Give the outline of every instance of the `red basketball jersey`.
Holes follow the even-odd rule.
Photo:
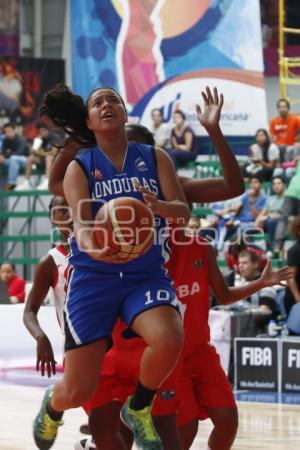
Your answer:
[[[166,265],[170,278],[173,280],[178,299],[182,303],[183,307],[182,315],[184,319],[185,339],[185,349],[197,346],[210,341],[210,331],[208,323],[209,309],[209,279],[207,253],[206,250],[208,242],[198,236],[183,236],[171,244],[171,257]]]

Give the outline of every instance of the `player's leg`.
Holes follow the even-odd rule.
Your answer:
[[[122,404],[116,401],[113,401],[101,407],[91,410],[89,414],[89,427],[95,443],[96,443],[98,449],[105,450],[127,450],[127,446],[123,441],[122,436],[119,432],[120,418],[120,412]]]
[[[181,445],[181,441],[177,425],[176,418],[176,414],[165,416],[154,416],[153,419],[155,427],[160,436],[163,446],[163,450],[183,450],[183,446]]]
[[[146,311],[136,317],[131,326],[135,333],[143,337],[147,344],[147,346],[142,356],[140,364],[140,375],[139,379],[141,384],[151,390],[156,390],[163,382],[175,367],[180,355],[182,348],[184,336],[181,318],[178,312],[174,309],[167,306],[160,306]]]
[[[181,401],[181,389],[182,367],[182,357],[176,367],[160,387],[155,398],[152,409],[152,414],[155,427],[159,434],[163,445],[164,450],[183,450],[181,443],[177,422],[177,413],[180,407]]]
[[[199,408],[197,403],[197,399],[195,395],[192,376],[191,375],[190,367],[183,361],[183,369],[180,387],[180,397],[181,401],[177,416],[177,421],[181,443],[183,450],[189,450],[197,434],[198,429],[199,415]]]
[[[198,418],[195,418],[190,421],[181,426],[180,425],[179,432],[182,446],[183,450],[188,450],[190,449],[197,434],[198,430],[198,426],[199,422]]]
[[[34,437],[37,447],[42,450],[47,450],[52,446],[56,438],[58,427],[62,424],[61,419],[64,411],[68,409],[77,407],[84,403],[93,393],[97,386],[102,361],[106,352],[108,343],[107,339],[101,339],[86,346],[67,351],[65,355],[65,366],[63,379],[46,391],[40,410],[34,422]]]
[[[104,338],[93,343],[76,349],[70,350],[65,353],[65,363],[63,379],[56,384],[51,399],[50,406],[57,411],[64,411],[68,409],[81,406],[94,392],[97,388],[101,366],[104,356],[108,346],[108,340]]]
[[[126,450],[131,450],[134,442],[134,436],[131,430],[121,421],[120,420],[119,430],[119,434],[121,438]]]
[[[122,315],[125,321],[135,333],[144,338],[147,346],[141,358],[139,381],[134,395],[128,399],[121,412],[121,417],[125,424],[134,431],[136,444],[142,448],[153,448],[162,449],[162,443],[153,425],[151,417],[151,405],[157,390],[174,368],[179,358],[182,349],[184,336],[181,318],[175,307],[176,303],[175,294],[168,279],[164,276],[160,276],[146,282],[128,296],[122,306]]]
[[[105,295],[105,289],[110,292],[111,286],[116,284],[116,280],[109,280],[105,283],[99,283],[99,278],[97,274],[73,270],[71,275],[65,307],[65,363],[63,379],[53,387],[47,390],[40,410],[34,422],[34,438],[39,449],[46,450],[51,447],[56,437],[58,427],[63,413],[66,409],[78,407],[88,400],[96,390],[99,382],[99,376],[104,356],[107,350],[113,327],[116,321],[119,304],[110,296]]]
[[[214,450],[227,450],[231,449],[237,433],[238,425],[238,413],[237,408],[207,408],[208,413],[213,423],[214,427],[209,438],[208,443],[209,449]]]
[[[207,416],[212,420],[214,427],[208,441],[208,448],[212,450],[229,450],[233,443],[237,432],[238,424],[238,413],[236,403],[233,395],[232,388],[224,371],[221,365],[219,356],[213,346],[206,344],[203,345],[198,357],[195,354],[195,359],[194,370],[197,371],[198,375],[194,382],[194,390],[198,405],[200,418]]]

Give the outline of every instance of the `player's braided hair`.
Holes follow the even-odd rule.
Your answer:
[[[40,109],[40,116],[48,116],[56,125],[64,130],[66,134],[79,143],[83,145],[94,145],[96,142],[93,132],[88,128],[86,123],[87,119],[87,108],[81,96],[74,94],[68,86],[62,84],[58,84],[52,89],[47,92],[44,97]]]

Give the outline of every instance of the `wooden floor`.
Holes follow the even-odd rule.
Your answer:
[[[249,403],[239,403],[240,419],[240,425],[238,435],[233,449],[238,450],[300,450],[300,406],[295,406]],[[31,436],[31,423],[39,407],[45,388],[37,388],[0,384],[0,450],[34,450],[35,446]],[[73,450],[75,441],[79,438],[78,428],[85,420],[85,414],[79,409],[68,412],[65,416],[65,424],[60,431],[59,435],[53,450]],[[208,421],[201,423],[197,439],[193,446],[193,450],[202,450],[206,449],[205,443],[211,427]]]

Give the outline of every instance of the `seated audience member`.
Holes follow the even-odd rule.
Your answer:
[[[300,216],[300,163],[298,163],[295,175],[292,178],[284,194],[284,198],[282,206],[282,216],[279,220],[275,232],[275,238],[274,249],[276,253],[280,253],[284,245],[285,237],[287,233],[289,217],[292,216]]]
[[[152,123],[150,130],[154,136],[155,144],[156,146],[165,149],[170,147],[170,141],[171,133],[170,128],[167,124],[163,122],[163,116],[161,110],[157,108],[156,108],[151,111]]]
[[[257,142],[249,147],[249,156],[251,163],[247,165],[244,170],[244,174],[246,177],[250,176],[254,174],[259,175],[263,180],[268,181],[271,179],[275,168],[277,166],[279,159],[279,149],[277,145],[271,142],[268,133],[265,129],[258,129],[255,138]]]
[[[256,310],[255,320],[257,329],[257,331],[263,332],[267,330],[265,328],[269,320],[275,320],[278,314],[278,308],[276,300],[276,292],[274,288],[266,288],[244,300],[244,304]],[[260,259],[257,254],[250,250],[243,250],[239,255],[239,265],[240,279],[237,280],[236,285],[240,286],[246,284],[259,278],[262,272]],[[264,270],[267,270],[267,265]]]
[[[289,333],[289,335],[296,336],[300,336],[300,302],[296,303],[291,307],[287,321],[287,326]]]
[[[0,277],[3,282],[7,284],[8,292],[10,297],[11,303],[23,303],[25,299],[25,284],[26,284],[25,280],[16,273],[15,266],[8,262],[6,262],[1,265],[0,270]]]
[[[34,165],[45,171],[45,178],[43,182],[35,188],[41,190],[48,190],[48,181],[50,172],[56,149],[53,145],[53,138],[47,127],[43,124],[38,124],[37,127],[39,131],[39,135],[35,138],[33,142],[31,155],[28,157],[25,172],[25,179],[23,183],[15,188],[19,191],[32,189],[33,187],[30,181],[30,178],[32,173],[32,169]]]
[[[291,228],[291,233],[294,239],[295,239],[295,243],[290,247],[287,253],[287,260],[288,266],[295,268],[294,278],[288,280],[288,286],[285,293],[284,303],[287,316],[288,316],[292,307],[296,303],[300,303],[300,216],[297,216],[292,223]]]
[[[299,160],[300,162],[300,127],[297,131],[296,136],[296,140],[295,144],[286,148],[285,160],[284,161],[281,165],[284,171],[284,175],[288,183],[294,174],[295,174],[298,162]]]
[[[280,151],[280,162],[284,162],[285,158],[286,147],[289,146],[294,145],[296,141],[296,132],[300,126],[300,122],[299,118],[295,115],[289,113],[290,109],[290,103],[285,99],[279,99],[277,103],[277,108],[279,115],[271,120],[270,125],[270,133],[275,144],[279,145]]]
[[[239,226],[243,232],[250,232],[253,230],[255,221],[257,217],[262,210],[265,206],[266,201],[267,197],[262,191],[262,181],[260,177],[256,175],[252,175],[250,181],[250,189],[248,189],[237,204],[231,208],[230,212],[235,215],[230,219],[225,224],[228,229],[226,239],[229,239],[236,231]]]
[[[179,164],[183,164],[189,161],[195,160],[198,153],[198,144],[196,136],[192,128],[185,124],[185,114],[180,110],[176,110],[173,116],[173,120],[176,126],[172,129],[171,136],[171,145],[173,149],[173,153],[177,163]]]
[[[248,244],[244,241],[242,236],[238,243],[233,238],[233,242],[229,245],[228,249],[224,253],[224,255],[228,268],[234,270],[236,274],[239,274],[239,256],[242,251],[247,250],[251,251],[257,255],[259,259],[261,264],[260,269],[263,270],[266,265],[268,261],[262,248],[257,246],[253,244]]]
[[[26,154],[28,148],[26,139],[22,136],[16,133],[15,126],[9,123],[5,124],[3,128],[5,136],[2,143],[2,147],[0,155],[0,165],[2,165],[8,169],[8,174],[6,188],[7,190],[11,190],[15,188],[17,182],[17,178],[21,170],[23,170],[26,166],[27,158]]]
[[[277,225],[279,221],[282,216],[282,207],[284,198],[285,186],[285,182],[281,176],[275,176],[272,181],[272,187],[273,195],[268,196],[264,208],[260,212],[257,217],[255,221],[255,225],[256,227],[264,229],[268,234],[267,249],[272,250],[275,239],[275,233]]]

